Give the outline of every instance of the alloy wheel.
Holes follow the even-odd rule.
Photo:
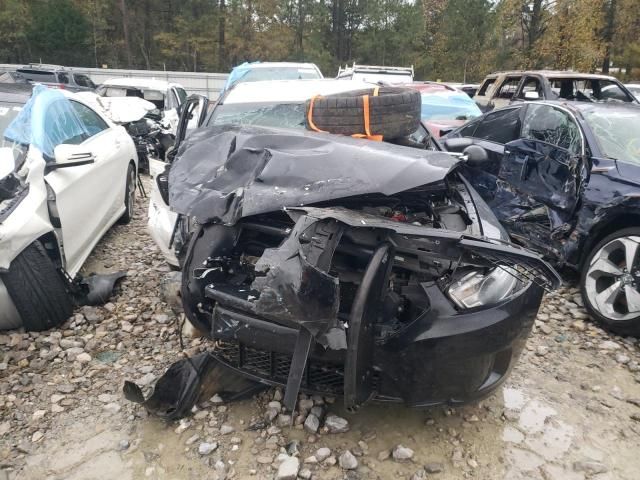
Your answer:
[[[624,321],[640,316],[640,267],[638,259],[640,251],[640,236],[623,236],[612,240],[597,251],[590,261],[585,279],[585,287],[586,295],[593,308],[602,316],[614,321]]]

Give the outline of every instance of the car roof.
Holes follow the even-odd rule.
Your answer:
[[[495,72],[490,75],[487,75],[488,78],[500,75],[523,75],[527,74],[536,75],[540,75],[546,77],[559,77],[557,78],[567,77],[591,79],[598,79],[617,80],[615,77],[607,75],[584,73],[572,71],[552,70],[511,70],[509,71],[503,71]]]
[[[559,107],[581,115],[583,112],[627,109],[640,113],[640,105],[629,102],[605,102],[601,103],[597,102],[580,102],[561,100],[542,100],[517,103],[505,106],[499,109],[492,110],[492,112],[516,108],[522,108],[528,105],[537,104],[547,105]]]
[[[303,102],[317,95],[327,95],[357,90],[374,88],[376,84],[354,80],[318,79],[305,79],[301,80],[280,80],[236,83],[224,97],[222,104],[268,102]]]
[[[33,85],[29,84],[15,83],[0,83],[0,100],[15,103],[26,103],[31,96],[32,95]]]
[[[170,87],[174,86],[179,88],[183,88],[180,84],[168,82],[163,80],[135,77],[120,77],[107,80],[102,84],[108,86],[117,86],[139,88],[150,89],[154,90],[167,91]]]
[[[31,64],[27,65],[24,65],[15,71],[26,70],[39,71],[43,72],[62,71],[68,71],[64,66],[51,64]]]
[[[576,112],[602,111],[613,110],[628,109],[632,111],[640,112],[640,104],[629,102],[605,102],[601,103],[597,102],[573,102],[554,100],[546,100],[548,101],[534,102],[528,102],[531,103],[539,103],[560,106],[566,109]]]
[[[467,94],[456,88],[456,86],[438,82],[414,82],[412,83],[402,83],[394,84],[393,87],[405,87],[412,88],[418,90],[422,93],[426,93],[431,91],[436,92],[442,91],[446,91]]]
[[[300,67],[317,69],[317,67],[314,63],[296,62],[252,62],[238,65],[233,69],[258,69],[262,68],[285,67]]]

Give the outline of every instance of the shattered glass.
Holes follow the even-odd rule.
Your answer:
[[[305,128],[305,104],[302,102],[289,104],[275,103],[249,103],[220,105],[215,110],[211,125],[235,124],[236,125],[258,125],[268,127],[297,128]]]
[[[578,155],[582,152],[582,137],[578,126],[568,114],[556,108],[547,105],[531,104],[523,122],[522,133],[522,137],[528,139],[537,140],[566,149],[572,153]]]
[[[595,109],[582,112],[586,120],[597,139],[599,145],[605,155],[610,158],[640,165],[640,113],[631,109],[616,108],[616,109],[599,110]]]

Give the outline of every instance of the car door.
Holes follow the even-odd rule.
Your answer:
[[[476,103],[482,112],[486,112],[491,110],[490,101],[490,97],[492,89],[497,79],[494,77],[487,77],[484,81],[473,98]]]
[[[124,205],[126,174],[130,159],[126,150],[126,131],[121,127],[114,126],[87,105],[70,99],[75,115],[75,121],[79,121],[86,133],[80,138],[76,137],[63,142],[76,144],[93,159],[93,163],[50,171],[44,178],[56,197],[53,210],[58,219],[63,242],[67,271],[73,276],[77,272],[95,244],[122,212]],[[60,118],[51,118],[51,124],[61,121]]]
[[[172,86],[166,91],[164,118],[170,125],[170,129],[175,135],[179,120],[179,103],[177,94]]]
[[[168,195],[168,182],[170,165],[173,161],[181,143],[190,128],[197,128],[203,125],[207,115],[209,103],[208,98],[201,95],[190,95],[182,105],[180,118],[177,129],[176,138],[174,146],[167,154],[167,164],[156,160],[150,160],[150,172],[153,178],[153,182],[148,212],[148,227],[152,237],[169,263],[175,266],[179,265],[174,249],[179,240],[178,215],[170,209]]]
[[[584,136],[576,120],[570,112],[559,107],[546,104],[529,104],[523,117],[521,134],[521,138],[505,145],[504,156],[498,176],[498,181],[506,185],[508,190],[518,196],[518,202],[512,204],[513,209],[509,212],[504,207],[498,217],[504,222],[510,225],[510,234],[519,236],[542,249],[551,248],[550,240],[568,236],[572,229],[574,214],[579,203],[582,184],[586,176],[584,168],[585,156]]]
[[[457,131],[459,137],[471,139],[471,143],[482,147],[487,151],[488,159],[479,166],[465,165],[464,169],[480,195],[489,203],[495,200],[496,185],[503,158],[505,144],[517,139],[520,134],[521,117],[523,105],[515,105],[504,109],[493,111],[478,119],[469,123]],[[445,146],[449,149],[446,139]]]

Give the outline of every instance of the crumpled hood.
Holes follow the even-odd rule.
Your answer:
[[[143,118],[150,112],[157,108],[153,103],[138,97],[103,97],[91,92],[81,92],[76,95],[78,95],[97,109],[102,110],[111,121],[118,124],[124,124],[134,122]]]
[[[294,207],[365,194],[378,194],[391,195],[420,186],[441,181],[460,162],[446,153],[424,151],[385,143],[310,132],[256,127],[226,125],[200,129],[192,133],[180,148],[179,154],[171,167],[169,179],[169,198],[171,208],[178,213],[195,216],[199,223],[221,222],[230,225],[247,216],[279,210],[284,207]]]

